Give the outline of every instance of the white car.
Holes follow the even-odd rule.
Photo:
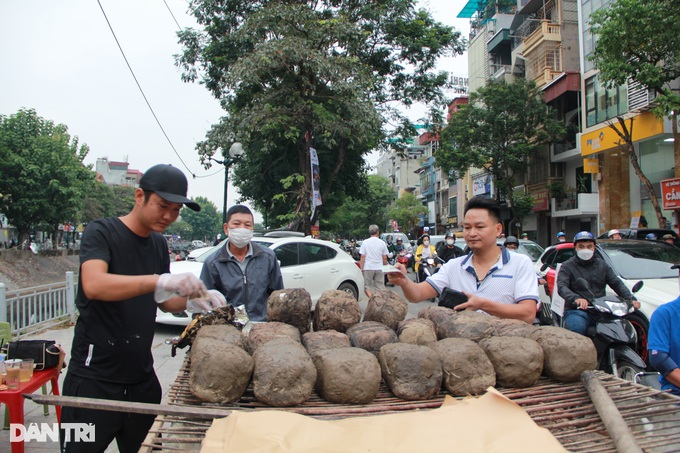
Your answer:
[[[284,288],[305,288],[310,294],[314,306],[323,292],[327,290],[341,290],[351,294],[357,301],[364,284],[363,276],[356,262],[335,243],[306,237],[285,237],[279,238],[258,236],[253,238],[252,242],[272,249],[278,258],[284,282]],[[217,245],[209,248],[202,254],[192,261],[171,262],[170,267],[171,273],[191,272],[200,277],[204,261],[222,245]],[[176,325],[187,325],[191,319],[191,315],[187,313],[165,313],[158,309],[156,319],[157,323]]]
[[[194,247],[201,248],[207,246],[205,245],[207,244],[200,240],[195,240],[191,242]]]

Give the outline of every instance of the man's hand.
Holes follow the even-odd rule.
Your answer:
[[[586,310],[588,307],[588,302],[586,299],[580,298],[575,300],[575,303],[577,307],[577,309]]]
[[[198,297],[188,299],[187,302],[186,310],[192,313],[210,312],[217,308],[226,306],[227,302],[223,294],[217,290],[209,290],[202,295]]]
[[[161,303],[175,297],[182,297],[199,296],[207,291],[204,283],[193,274],[189,273],[173,274],[167,273],[159,276],[154,293],[154,298],[157,303]]]
[[[401,286],[405,284],[408,279],[406,275],[407,271],[404,265],[400,263],[395,263],[394,267],[398,269],[401,272],[391,272],[386,274],[388,278],[388,282],[396,286]]]
[[[454,310],[460,311],[469,309],[474,311],[479,310],[483,310],[484,302],[485,304],[486,299],[472,294],[465,293],[468,297],[468,301],[455,307]]]

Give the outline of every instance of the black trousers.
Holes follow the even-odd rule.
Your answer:
[[[76,442],[72,439],[65,441],[65,431],[60,431],[60,441],[62,452],[67,453],[87,453],[104,452],[111,442],[115,439],[120,453],[137,452],[155,419],[155,415],[149,415],[67,407],[62,408],[61,423],[92,423],[95,427],[95,442]],[[121,384],[84,378],[68,373],[64,380],[62,395],[67,396],[73,396],[133,402],[160,403],[162,394],[161,386],[155,374],[144,382],[133,384]]]

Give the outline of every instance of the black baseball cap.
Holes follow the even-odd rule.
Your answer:
[[[183,172],[177,168],[166,164],[159,164],[152,167],[145,172],[140,181],[139,187],[146,191],[152,191],[165,200],[172,203],[181,203],[195,211],[201,211],[201,206],[186,197],[188,184],[187,180]]]

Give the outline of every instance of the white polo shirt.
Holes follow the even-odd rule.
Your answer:
[[[502,304],[515,304],[520,301],[530,299],[539,303],[537,276],[534,270],[533,264],[527,256],[514,252],[510,252],[503,247],[501,255],[496,265],[491,268],[488,275],[479,284],[472,262],[472,253],[449,261],[436,273],[425,280],[441,294],[445,287],[486,298]]]

